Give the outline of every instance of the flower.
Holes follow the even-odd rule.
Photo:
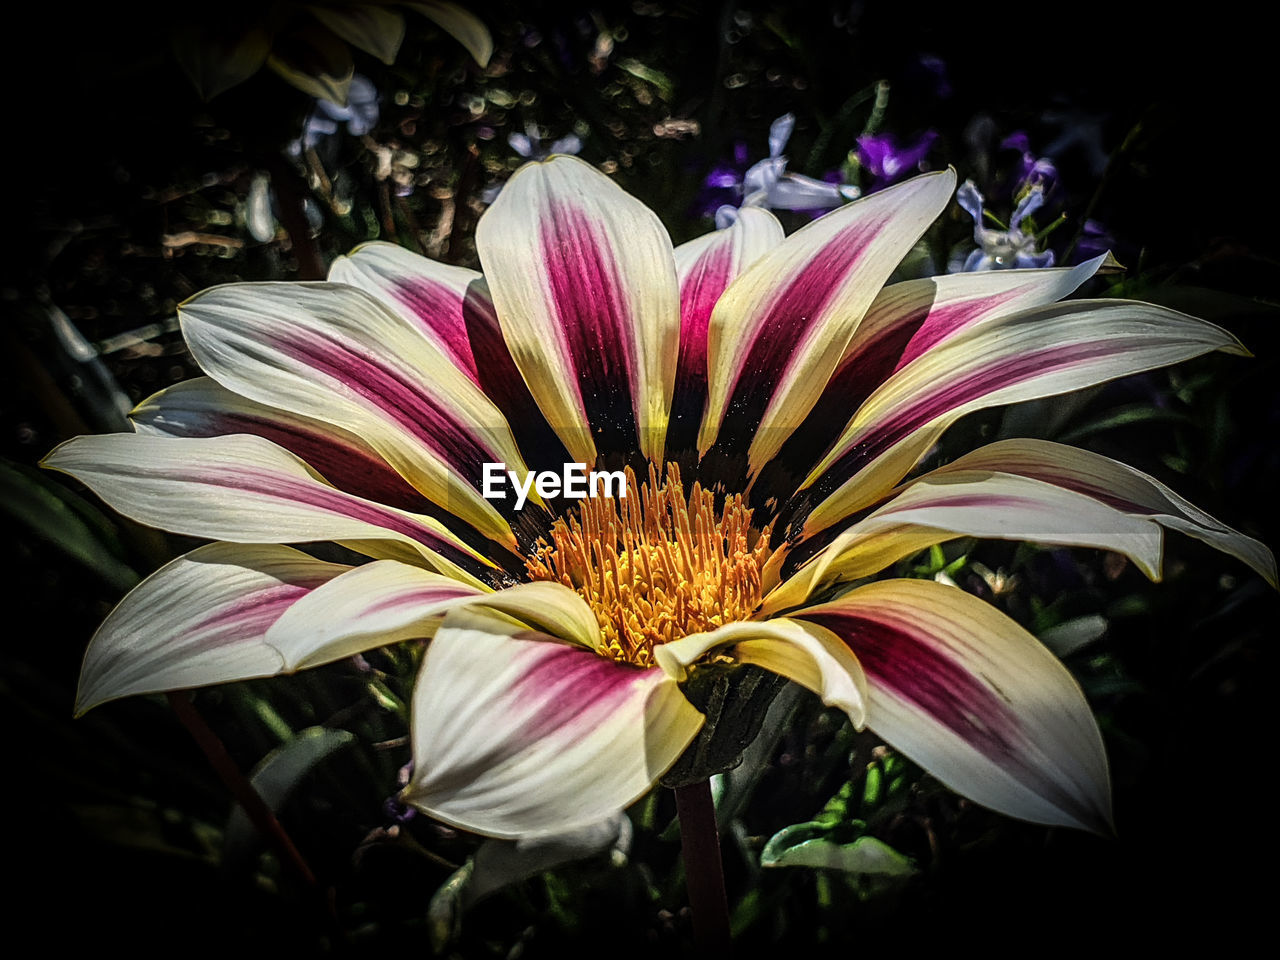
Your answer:
[[[892,134],[864,135],[857,138],[857,157],[860,164],[872,174],[874,190],[894,182],[906,174],[917,171],[921,163],[927,155],[938,135],[936,131],[928,130],[910,146],[898,147],[896,139]]]
[[[706,186],[714,190],[731,190],[741,198],[741,206],[806,211],[816,214],[841,205],[860,195],[857,186],[823,181],[786,171],[787,159],[782,153],[794,128],[795,116],[789,113],[776,118],[771,125],[769,137],[770,156],[752,165],[742,174],[730,167],[718,167],[705,179]],[[736,222],[737,210],[732,204],[724,204],[714,210],[717,229],[723,229]],[[745,164],[745,154],[738,157],[739,164]]]
[[[507,139],[511,149],[521,156],[528,159],[544,160],[555,154],[575,155],[581,152],[583,142],[576,134],[570,133],[545,145],[536,125],[531,124],[526,126],[526,133],[510,132]]]
[[[1040,187],[1047,193],[1051,192],[1057,180],[1058,172],[1055,162],[1050,156],[1037,157],[1030,147],[1030,137],[1023,131],[1016,131],[999,143],[1002,150],[1016,150],[1019,154],[1019,163],[1016,179],[1013,186],[1013,192],[1016,196],[1028,187]]]
[[[507,141],[511,149],[521,157],[542,161],[556,154],[578,155],[581,151],[583,146],[582,139],[573,132],[546,144],[543,139],[536,124],[527,124],[525,134],[513,131],[508,134]],[[482,191],[481,198],[484,204],[491,204],[502,190],[505,182],[498,182],[490,185]]]
[[[1227,331],[1160,306],[1127,301],[1064,301],[1100,263],[1066,269],[964,274],[880,286],[952,197],[952,170],[910,179],[825,216],[787,238],[770,212],[745,207],[735,224],[674,249],[655,214],[580,159],[557,157],[522,167],[480,221],[475,242],[486,274],[428,261],[388,244],[368,244],[334,264],[328,283],[236,283],[198,293],[178,310],[185,339],[208,377],[165,389],[133,411],[137,433],[76,438],[56,448],[44,464],[78,477],[115,509],[144,523],[216,541],[170,563],[126,596],[89,644],[78,696],[78,711],[116,697],[289,672],[402,640],[432,636],[414,692],[413,772],[402,799],[451,824],[496,837],[542,837],[599,822],[645,793],[682,754],[706,721],[680,687],[711,664],[753,664],[801,683],[971,800],[1030,821],[1104,830],[1111,820],[1109,778],[1101,737],[1080,689],[1052,653],[993,607],[952,585],[904,578],[864,582],[897,560],[957,536],[984,536],[1117,550],[1158,577],[1163,527],[1181,530],[1240,558],[1275,583],[1271,552],[1198,510],[1149,476],[1088,452],[1038,440],[1003,440],[903,483],[904,476],[955,419],[978,408],[1056,394],[1216,350],[1246,352]],[[556,498],[551,479],[566,464],[627,473],[627,497]],[[483,465],[502,462],[517,479],[538,471],[526,505],[482,495]],[[285,545],[333,540],[370,559],[357,565],[322,561]]]
[[[956,200],[974,221],[974,240],[979,246],[960,263],[953,262],[950,268],[951,272],[965,272],[1019,268],[1051,267],[1056,262],[1053,250],[1036,251],[1036,236],[1022,231],[1022,221],[1041,207],[1044,202],[1044,189],[1038,185],[1030,186],[1023,195],[1011,217],[1008,230],[996,230],[984,226],[984,198],[972,181],[966,181],[957,192]]]
[[[345,125],[348,135],[359,137],[371,132],[380,117],[378,92],[372,82],[361,74],[354,74],[349,85],[346,106],[339,106],[326,99],[318,98],[303,124],[300,138],[290,145],[290,152],[296,155],[305,150],[314,149],[325,139],[337,133],[341,125]]]

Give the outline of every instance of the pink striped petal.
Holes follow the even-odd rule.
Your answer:
[[[460,603],[486,594],[485,590],[441,575],[391,560],[380,560],[351,569],[293,605],[267,632],[266,642],[276,649],[289,670],[320,665],[381,646],[430,636],[447,611]]]
[[[1155,479],[1125,464],[1079,448],[1036,439],[1010,439],[987,445],[926,476],[944,476],[953,471],[996,470],[1034,478],[1093,497],[1125,513],[1148,518],[1164,527],[1182,532],[1243,561],[1267,580],[1273,587],[1277,587],[1277,566],[1273,552],[1260,542],[1242,534],[1202,511]]]
[[[727,229],[714,231],[675,248],[675,259],[680,290],[681,322],[679,353],[672,406],[672,417],[667,443],[668,450],[675,451],[693,447],[707,397],[708,369],[707,343],[711,316],[714,306],[731,282],[749,266],[783,240],[783,229],[773,214],[760,208],[742,207],[735,223]]]
[[[426,338],[477,386],[481,385],[471,338],[476,335],[483,339],[501,335],[493,308],[481,275],[476,271],[427,259],[391,243],[375,242],[359,246],[348,255],[336,258],[327,276],[330,281],[360,288],[386,305]]]
[[[1247,355],[1241,343],[1224,329],[1163,307],[1130,301],[1073,301],[1028,310],[987,322],[967,333],[943,341],[895,373],[860,408],[831,451],[807,479],[801,489],[819,483],[811,498],[824,498],[805,521],[806,534],[821,530],[886,495],[951,423],[966,413],[992,406],[1053,395],[1185,360],[1214,350]]]
[[[167,564],[132,590],[111,613],[91,639],[82,667],[76,705],[77,716],[106,701],[134,694],[160,692],[278,674],[287,669],[280,656],[264,639],[269,626],[297,601],[350,569],[344,565],[324,563],[285,546],[218,543],[204,546]]]
[[[709,339],[710,394],[698,441],[699,452],[705,454],[723,428],[729,438],[753,436],[748,461],[752,474],[774,455],[817,400],[878,291],[897,264],[945,207],[954,188],[955,174],[949,171],[918,177],[845,206],[804,227],[761,258],[729,287],[713,311]]]
[[[507,614],[595,652],[601,644],[598,625],[589,607],[576,593],[560,584],[548,582],[522,584],[495,592],[466,584],[413,566],[389,560],[359,566],[311,593],[280,618],[267,634],[267,642],[277,649],[290,669],[313,666],[394,642],[431,637],[446,614],[457,607],[479,605]]]
[[[200,366],[224,387],[259,403],[332,424],[360,436],[424,495],[496,541],[513,548],[516,541],[506,520],[480,492],[482,464],[500,461],[519,471],[526,469],[502,413],[433,343],[364,291],[342,284],[255,283],[226,285],[202,292],[178,310],[185,338]]]
[[[77,477],[115,510],[142,523],[181,534],[242,543],[295,543],[334,540],[392,540],[410,546],[437,570],[465,582],[478,583],[466,570],[493,566],[435,520],[355,497],[329,486],[301,460],[267,440],[249,434],[200,439],[120,434],[79,437],[61,444],[41,464]]]
[[[259,404],[229,391],[210,378],[202,377],[176,384],[144,400],[129,415],[138,434],[174,437],[211,437],[245,433],[263,437],[294,453],[339,489],[364,499],[419,512],[431,504],[360,437],[333,425]]]
[[[1072,294],[1101,267],[1107,256],[1103,255],[1071,268],[988,271],[955,274],[891,285],[877,297],[854,343],[841,362],[841,370],[852,364],[865,364],[869,355],[876,352],[876,341],[901,338],[904,332],[911,332],[890,372],[896,371],[944,340],[1008,314],[1057,302]]]
[[[844,641],[865,670],[869,695],[868,726],[888,743],[956,791],[996,811],[1030,821],[1106,832],[1112,821],[1108,767],[1100,733],[1077,683],[1061,663],[1026,631],[992,607],[954,587],[921,580],[887,580],[866,585],[833,602],[803,610],[796,617],[824,626]]]
[[[680,329],[679,296],[669,236],[654,213],[588,164],[563,155],[546,162],[528,164],[518,170],[477,225],[476,244],[510,351],[543,413],[576,462],[594,463],[597,445],[606,450],[638,450],[654,462],[661,462],[673,387]]]
[[[455,826],[501,838],[547,836],[600,821],[644,795],[682,753],[702,726],[703,716],[685,700],[676,683],[659,668],[639,669],[473,610],[458,610],[447,616],[428,649],[414,693],[412,730],[415,771],[403,795],[405,801]]]
[[[557,469],[570,458],[543,418],[508,350],[484,278],[475,271],[433,261],[392,244],[375,242],[362,245],[334,262],[328,279],[364,289],[422,333],[495,403],[511,427],[530,466],[535,469]]]
[[[777,461],[794,471],[799,463],[801,477],[835,441],[848,418],[892,373],[944,340],[1016,311],[1053,303],[1069,295],[1094,274],[1105,259],[1105,255],[1072,268],[988,271],[956,274],[893,284],[883,289],[872,304],[816,405],[778,454]],[[780,492],[787,497],[794,488]]]
[[[819,695],[825,704],[844,710],[857,729],[862,729],[866,719],[867,688],[862,669],[842,641],[823,628],[805,621],[778,618],[769,620],[734,622],[708,632],[695,634],[655,647],[655,660],[674,680],[684,682],[688,669],[714,651],[739,663],[753,664],[790,679]]]
[[[896,497],[836,537],[823,550],[765,598],[764,615],[801,605],[818,590],[831,584],[856,580],[878,573],[898,561],[932,545],[963,536],[1016,540],[1059,545],[1092,547],[1126,554],[1154,581],[1160,578],[1162,531],[1158,525],[1145,518],[1130,515],[1082,493],[1027,477],[984,470],[954,470],[934,472],[908,484]]]

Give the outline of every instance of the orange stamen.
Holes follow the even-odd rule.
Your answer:
[[[770,556],[769,527],[759,531],[751,527],[752,511],[738,494],[727,497],[717,518],[714,494],[695,482],[686,500],[677,464],[669,464],[662,483],[652,463],[645,484],[639,485],[632,469],[626,469],[627,498],[586,498],[577,509],[554,522],[550,541],[540,540],[526,563],[530,579],[559,582],[581,594],[595,614],[606,643],[606,653],[617,660],[644,666],[652,665],[652,647],[748,617],[761,604],[761,571]]]

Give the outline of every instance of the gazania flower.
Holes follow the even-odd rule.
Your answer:
[[[707,664],[755,664],[803,684],[973,801],[1036,822],[1104,830],[1110,819],[1109,780],[1101,738],[1081,692],[1061,663],[1022,628],[962,589],[930,581],[871,578],[910,553],[959,536],[988,536],[1116,550],[1158,577],[1162,528],[1178,529],[1239,557],[1275,582],[1268,550],[1207,516],[1154,480],[1106,458],[1039,440],[999,442],[903,483],[950,422],[975,409],[1050,395],[1214,351],[1246,352],[1227,331],[1161,307],[1124,301],[1064,301],[1098,266],[966,274],[881,286],[953,195],[952,171],[918,177],[835,211],[787,238],[770,212],[746,206],[733,226],[674,249],[654,214],[585,163],[562,156],[520,169],[480,222],[476,239],[485,276],[373,243],[334,264],[329,283],[232,284],[201,293],[179,309],[186,341],[209,378],[170,387],[135,410],[136,435],[80,437],[54,450],[45,464],[78,477],[120,512],[154,526],[218,540],[170,563],[129,594],[94,637],[82,668],[80,711],[114,697],[289,672],[404,639],[432,637],[414,694],[414,773],[403,797],[441,820],[496,837],[540,836],[599,821],[646,793],[706,723],[680,685]],[[566,497],[588,471],[626,474],[626,496]],[[326,563],[283,544],[337,540],[368,563]]]

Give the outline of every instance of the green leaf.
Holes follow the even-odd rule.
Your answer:
[[[457,4],[443,0],[420,0],[420,2],[402,4],[409,9],[416,11],[434,22],[461,43],[481,68],[487,67],[493,51],[493,42],[489,30],[478,18]]]
[[[827,831],[826,825],[815,822],[804,822],[786,827],[773,835],[762,850],[760,858],[761,866],[767,867],[792,865],[781,860],[788,850],[799,847],[808,842],[825,839]]]
[[[717,817],[722,824],[726,824],[740,815],[745,808],[759,780],[770,767],[770,760],[790,725],[791,719],[805,692],[797,684],[786,684],[768,707],[759,733],[743,751],[743,760],[738,766],[712,778]]]
[[[1039,639],[1059,657],[1064,657],[1081,649],[1102,637],[1107,631],[1107,620],[1100,615],[1092,614],[1072,619],[1045,630],[1039,634]]]
[[[135,585],[140,578],[137,572],[121,561],[110,546],[112,526],[103,515],[86,501],[49,479],[38,471],[7,461],[0,461],[0,503],[8,513],[40,537],[52,543],[99,576],[112,587],[124,591]]]
[[[1175,411],[1157,408],[1147,403],[1142,403],[1123,406],[1110,411],[1061,434],[1057,439],[1064,443],[1075,443],[1093,434],[1122,427],[1160,422],[1179,423],[1189,423],[1190,419],[1186,414]]]
[[[206,102],[220,93],[245,81],[262,67],[270,51],[270,36],[260,24],[238,29],[233,25],[220,25],[211,20],[184,24],[174,29],[171,38],[173,52],[183,70]]]
[[[335,751],[354,741],[355,736],[347,731],[316,726],[300,731],[293,739],[268,753],[252,772],[250,781],[272,813],[278,813],[300,782],[320,763]],[[237,805],[232,812],[225,831],[223,858],[226,864],[244,863],[256,848],[260,839],[256,829],[243,809]]]
[[[671,79],[664,73],[646,65],[632,58],[628,58],[619,61],[617,66],[625,72],[654,86],[660,98],[668,103],[672,98],[674,91],[674,85]]]
[[[403,17],[396,11],[377,6],[353,5],[343,7],[312,6],[308,11],[335,35],[350,44],[376,57],[385,64],[393,63],[404,38],[405,26]]]
[[[761,865],[766,867],[803,866],[835,870],[854,875],[893,878],[909,877],[917,871],[909,859],[879,839],[868,836],[861,837],[848,844],[839,844],[815,835],[816,829],[814,824],[797,824],[786,828],[774,835],[766,845],[761,855]]]
[[[598,856],[608,850],[612,864],[619,866],[626,862],[632,836],[632,825],[626,815],[620,812],[606,820],[557,835],[521,840],[486,839],[480,846],[473,857],[453,874],[433,895],[428,908],[428,928],[434,949],[439,953],[460,935],[463,915],[471,906],[488,896],[510,885],[570,863]],[[555,886],[548,877],[550,893],[555,894]],[[561,917],[562,922],[572,923],[572,919]]]
[[[339,106],[345,106],[354,71],[354,65],[349,48],[330,32],[316,24],[309,24],[277,38],[267,61],[267,66],[296,88],[313,97],[327,100]]]

